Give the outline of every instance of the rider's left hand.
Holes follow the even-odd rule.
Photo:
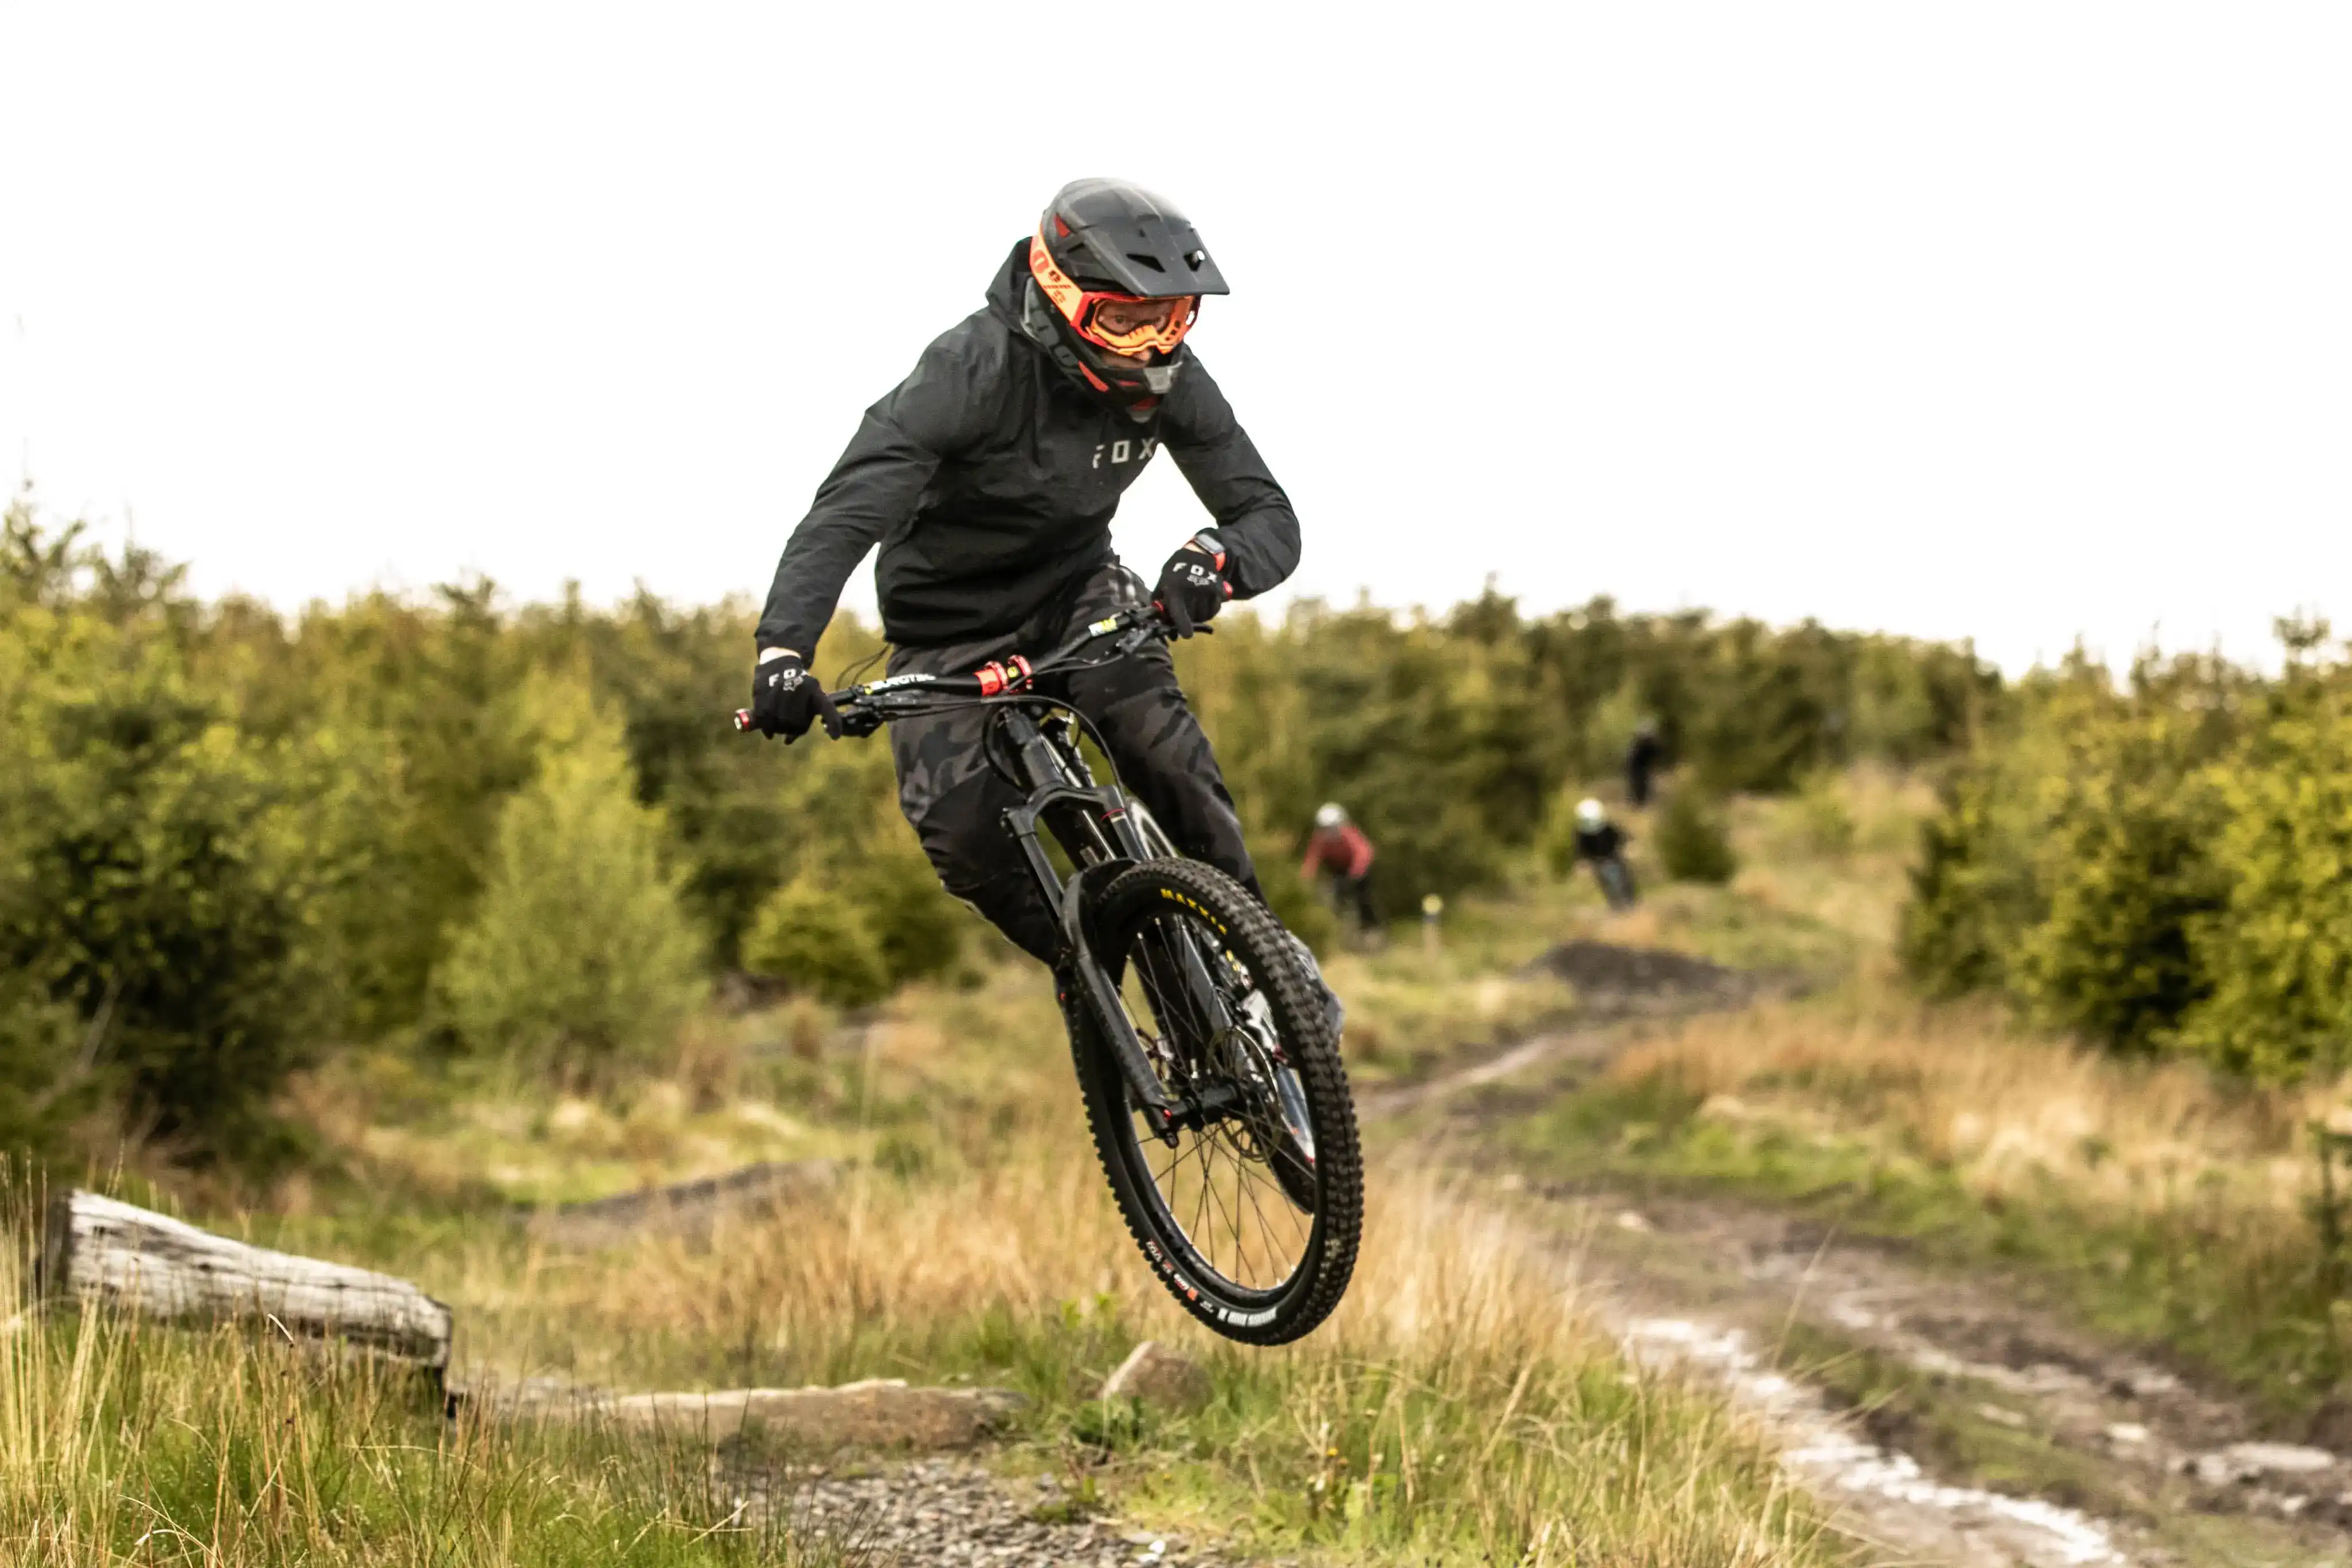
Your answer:
[[[1174,552],[1162,570],[1153,603],[1167,615],[1175,637],[1190,637],[1199,626],[1213,619],[1234,592],[1223,575],[1228,557],[1216,537],[1205,531]]]

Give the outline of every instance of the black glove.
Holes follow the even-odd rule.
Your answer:
[[[1175,552],[1165,565],[1155,592],[1154,605],[1168,616],[1176,637],[1191,637],[1198,626],[1213,619],[1234,592],[1223,575],[1228,558],[1220,542],[1205,531]]]
[[[802,657],[795,653],[767,651],[755,668],[751,710],[752,726],[764,735],[783,737],[787,744],[807,732],[820,716],[829,737],[838,739],[844,731],[838,711],[820,682],[809,678]]]

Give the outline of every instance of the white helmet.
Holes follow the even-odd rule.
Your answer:
[[[1588,831],[1597,829],[1606,824],[1607,815],[1604,805],[1596,798],[1587,797],[1580,802],[1576,808],[1576,819],[1580,827]]]
[[[1318,828],[1328,829],[1339,826],[1349,821],[1349,815],[1343,806],[1337,803],[1325,803],[1315,814],[1315,824]]]

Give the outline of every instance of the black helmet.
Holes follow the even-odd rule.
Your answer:
[[[1097,178],[1066,184],[1043,214],[1028,251],[1032,287],[1024,297],[1024,327],[1080,383],[1143,421],[1171,387],[1187,353],[1182,345],[1202,295],[1230,291],[1191,222],[1165,200],[1124,182]]]

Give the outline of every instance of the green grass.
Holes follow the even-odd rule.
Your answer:
[[[122,1563],[205,1565],[350,1564],[553,1565],[594,1562],[651,1568],[824,1563],[841,1560],[826,1543],[794,1541],[782,1512],[747,1513],[737,1505],[742,1485],[772,1481],[790,1499],[783,1476],[717,1475],[700,1446],[631,1433],[625,1439],[588,1424],[500,1427],[478,1412],[445,1421],[439,1391],[413,1374],[234,1327],[193,1331],[145,1325],[99,1310],[53,1317],[0,1347],[0,1538],[31,1550],[29,1561],[68,1568]]]

